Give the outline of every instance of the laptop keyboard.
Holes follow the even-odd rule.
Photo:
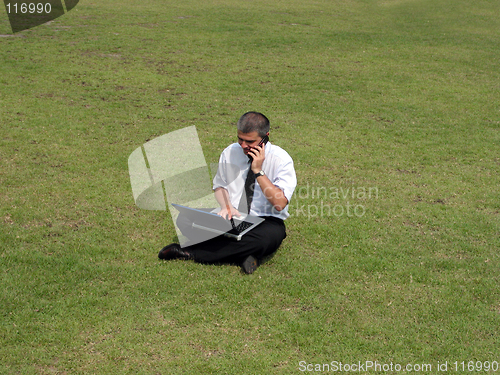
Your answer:
[[[236,229],[238,233],[240,233],[242,232],[251,226],[252,226],[252,223],[244,221],[242,222],[236,226]]]
[[[232,234],[238,235],[242,232],[254,224],[250,223],[252,222],[248,222],[244,221],[242,222],[235,227],[237,228],[229,230],[227,233]]]

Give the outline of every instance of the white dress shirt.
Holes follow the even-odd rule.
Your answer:
[[[237,208],[244,192],[244,186],[247,172],[251,173],[249,159],[244,153],[242,148],[237,142],[225,148],[219,159],[218,171],[213,180],[213,188],[214,190],[220,187],[225,188],[229,193],[232,206]],[[283,149],[268,142],[265,146],[265,159],[261,168],[273,184],[282,190],[286,198],[290,201],[296,186],[297,182],[293,161],[289,154]],[[253,199],[250,209],[250,214],[257,216],[273,216],[284,220],[289,216],[288,209],[288,205],[281,211],[276,210],[267,199],[256,180]]]

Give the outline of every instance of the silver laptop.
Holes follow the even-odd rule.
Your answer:
[[[234,229],[230,221],[223,218],[217,214],[219,209],[205,210],[207,209],[196,209],[176,204],[172,204],[179,212],[187,217],[192,223],[193,228],[201,229],[219,235],[223,235],[227,237],[235,239],[239,241],[243,236],[265,220],[256,216],[244,214],[238,217],[233,216],[235,227]]]

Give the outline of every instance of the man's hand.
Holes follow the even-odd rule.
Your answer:
[[[220,210],[217,214],[227,220],[229,220],[234,216],[240,217],[241,215],[237,209],[231,206],[229,212],[225,207]]]
[[[256,146],[249,151],[248,150],[248,155],[252,156],[253,160],[251,164],[251,169],[253,173],[257,173],[261,171],[262,170],[262,166],[265,159],[265,144],[261,145],[263,146]]]

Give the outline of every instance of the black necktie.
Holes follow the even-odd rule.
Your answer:
[[[251,167],[249,167],[244,187],[244,192],[239,203],[238,210],[241,213],[250,213],[250,208],[253,198],[255,183],[255,175],[251,169]]]

